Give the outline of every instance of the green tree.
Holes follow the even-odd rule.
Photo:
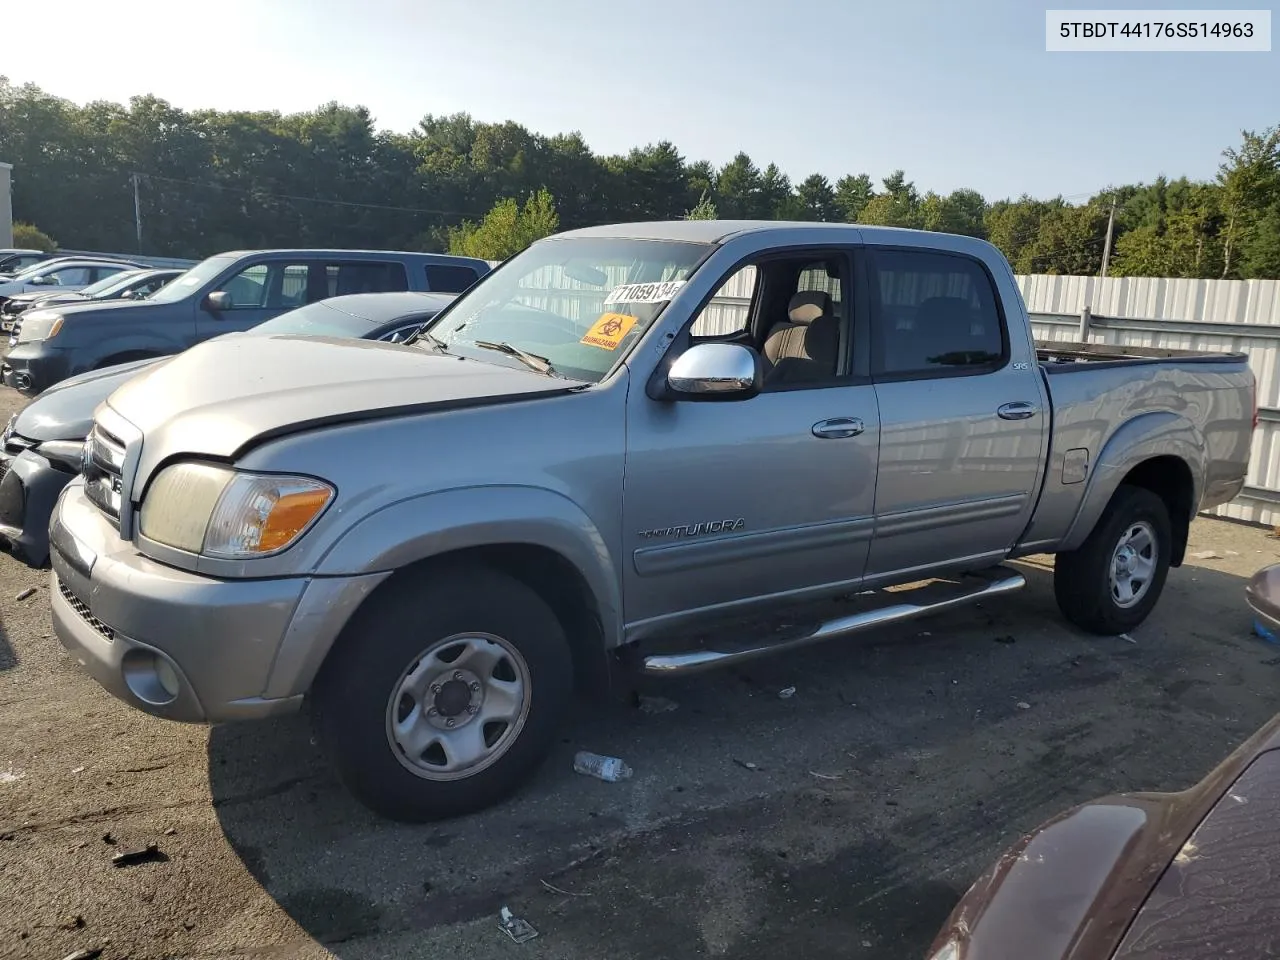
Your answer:
[[[1280,187],[1280,125],[1258,134],[1250,131],[1242,131],[1243,142],[1239,148],[1229,148],[1223,152],[1224,160],[1219,169],[1218,182],[1222,189],[1222,208],[1225,220],[1223,239],[1223,277],[1235,276],[1238,272],[1239,247],[1246,247],[1257,234],[1257,227]]]
[[[769,217],[773,212],[765,209],[762,177],[759,170],[746,153],[740,152],[718,172],[714,197],[717,207],[726,219],[757,219]]]
[[[872,197],[860,211],[857,222],[864,224],[919,229],[923,227],[923,220],[920,197],[913,183],[906,180],[903,170],[898,170],[882,181],[884,192]]]
[[[1019,252],[1015,268],[1018,273],[1032,273],[1089,276],[1096,275],[1100,269],[1108,214],[1106,209],[1096,204],[1074,207],[1063,204],[1051,208],[1040,221],[1038,232]]]
[[[478,225],[466,220],[459,226],[448,231],[448,248],[450,253],[499,261],[504,260],[518,253],[535,241],[556,232],[559,222],[551,195],[545,188],[527,198],[522,209],[514,198],[507,198],[498,202]]]
[[[927,193],[921,204],[920,216],[923,229],[985,238],[984,216],[988,207],[984,199],[976,190],[959,189],[944,197],[932,192]]]
[[[715,205],[711,200],[706,191],[704,191],[696,205],[690,210],[685,213],[683,219],[690,220],[712,220],[719,219]]]
[[[796,190],[796,197],[799,219],[817,221],[833,222],[841,219],[834,189],[827,178],[820,174],[813,174],[800,183]]]
[[[57,248],[57,244],[52,238],[32,224],[19,221],[13,223],[12,228],[13,244],[16,249],[34,249],[49,253],[54,252]]]
[[[874,187],[871,178],[866,174],[860,174],[856,176],[847,175],[839,179],[835,186],[835,201],[843,220],[850,223],[857,222],[862,210],[875,195]]]

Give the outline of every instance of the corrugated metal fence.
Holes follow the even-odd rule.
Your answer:
[[[1280,281],[1193,280],[1154,278],[1107,278],[1043,276],[1019,276],[1018,282],[1031,316],[1037,339],[1064,341],[1079,339],[1080,311],[1087,305],[1093,313],[1090,341],[1105,344],[1245,353],[1257,380],[1260,424],[1254,436],[1246,491],[1234,502],[1212,511],[1219,515],[1270,525],[1280,524],[1280,369],[1276,363],[1280,340]]]

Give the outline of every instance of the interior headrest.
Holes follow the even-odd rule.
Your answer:
[[[831,313],[831,300],[828,294],[820,291],[800,291],[793,295],[788,305],[788,315],[791,322],[801,324],[809,324],[819,317]]]

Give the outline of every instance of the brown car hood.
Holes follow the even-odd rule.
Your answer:
[[[1262,753],[1230,786],[1173,859],[1142,908],[1115,955],[1115,960],[1218,960],[1226,957],[1246,959],[1280,957],[1280,887],[1276,886],[1275,866],[1280,856],[1280,750]]]
[[[1104,798],[1067,811],[1019,841],[973,884],[951,915],[932,946],[929,957],[953,940],[960,946],[958,960],[1136,960],[1208,958],[1212,952],[1176,952],[1169,916],[1175,916],[1191,891],[1198,899],[1199,930],[1181,932],[1188,943],[1222,943],[1205,920],[1208,910],[1222,910],[1224,901],[1244,895],[1235,885],[1227,892],[1208,889],[1236,859],[1249,856],[1240,844],[1254,842],[1260,827],[1276,822],[1273,813],[1257,810],[1265,792],[1254,776],[1272,775],[1269,803],[1280,809],[1280,754],[1266,753],[1280,748],[1280,719],[1277,715],[1194,787],[1179,793],[1133,793]],[[1261,878],[1277,851],[1273,848],[1251,871]],[[1262,813],[1261,821],[1242,827],[1237,819],[1246,811]],[[1233,839],[1226,830],[1238,830],[1245,839]],[[1248,952],[1241,957],[1280,955]],[[1266,762],[1250,767],[1265,752]]]

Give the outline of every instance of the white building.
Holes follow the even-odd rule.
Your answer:
[[[0,248],[13,247],[11,186],[11,176],[12,164],[0,162]]]

